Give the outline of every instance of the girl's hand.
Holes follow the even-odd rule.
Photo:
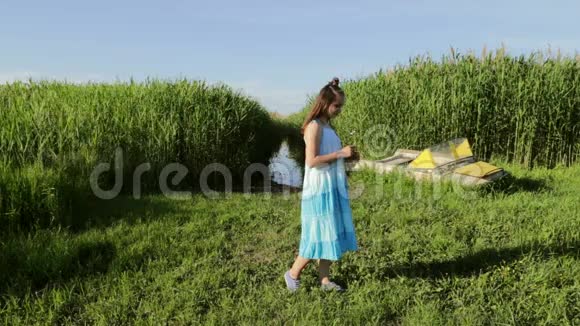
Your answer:
[[[351,157],[350,156],[349,160],[358,160],[360,159],[360,155],[358,149],[354,145],[352,146],[351,147],[353,151]]]
[[[351,158],[356,151],[355,147],[350,145],[345,147],[344,147],[339,151],[338,156],[340,158]]]

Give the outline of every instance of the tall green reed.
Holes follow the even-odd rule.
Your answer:
[[[151,170],[144,173],[141,181],[144,191],[159,191],[159,177],[162,169],[170,163],[180,163],[188,169],[189,176],[180,186],[195,188],[199,186],[199,176],[203,168],[211,163],[221,163],[230,170],[235,183],[242,182],[244,169],[251,163],[267,163],[273,152],[277,150],[283,136],[280,123],[273,121],[266,110],[257,102],[234,91],[226,85],[209,85],[204,82],[183,80],[171,81],[148,80],[142,83],[131,82],[110,84],[99,83],[82,85],[58,82],[39,81],[19,82],[0,86],[0,158],[3,168],[0,177],[0,214],[30,218],[39,214],[34,211],[26,211],[23,207],[27,201],[45,202],[36,191],[34,181],[43,182],[54,191],[61,189],[75,189],[81,192],[89,192],[89,175],[98,163],[114,163],[115,148],[121,148],[123,152],[123,191],[131,192],[134,168],[143,163],[151,163]],[[114,181],[113,170],[99,178],[103,188],[110,187]],[[46,208],[44,212],[57,216],[58,211]],[[209,182],[223,178],[214,174]],[[31,175],[23,171],[36,171]]]
[[[456,137],[468,137],[475,152],[482,160],[497,155],[529,167],[537,165],[550,166],[573,163],[579,159],[580,119],[580,60],[576,57],[568,57],[539,51],[526,56],[508,56],[503,48],[492,52],[484,51],[479,57],[472,53],[460,54],[454,51],[437,62],[427,55],[410,58],[408,65],[400,65],[386,71],[382,70],[365,78],[347,81],[343,86],[348,98],[343,111],[333,124],[345,144],[358,144],[363,156],[375,159],[390,155],[397,148],[411,148],[420,149]],[[302,122],[306,112],[311,107],[306,107],[303,111],[287,118],[296,125]]]

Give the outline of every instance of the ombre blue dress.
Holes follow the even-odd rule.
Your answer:
[[[305,164],[305,168],[301,204],[301,237],[299,249],[299,256],[312,259],[338,260],[347,251],[354,251],[358,249],[352,218],[344,158],[340,158],[332,162],[311,168]],[[331,127],[316,120],[309,123],[319,123],[323,126],[319,149],[319,155],[324,155],[342,149],[342,144],[338,136]]]

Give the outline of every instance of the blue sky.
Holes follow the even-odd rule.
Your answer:
[[[147,77],[204,79],[211,83],[224,82],[258,99],[267,109],[287,114],[299,110],[305,103],[308,94],[316,93],[333,75],[345,79],[357,78],[397,64],[404,64],[410,56],[429,53],[437,59],[452,46],[464,52],[471,49],[479,53],[484,45],[489,49],[505,45],[512,54],[528,53],[534,49],[560,48],[564,53],[573,54],[580,50],[580,1],[421,1],[417,0],[401,1],[204,1],[55,1],[11,1],[0,4],[0,82],[31,78],[67,80],[77,82],[126,80],[132,77],[140,81]]]

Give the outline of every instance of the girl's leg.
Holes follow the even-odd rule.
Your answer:
[[[332,265],[332,260],[320,259],[319,262],[319,279],[321,284],[325,284],[331,281],[329,279],[330,267],[331,263]]]
[[[295,261],[291,269],[290,270],[290,276],[295,279],[299,278],[302,271],[310,261],[310,259],[304,258],[300,256],[298,256]]]

